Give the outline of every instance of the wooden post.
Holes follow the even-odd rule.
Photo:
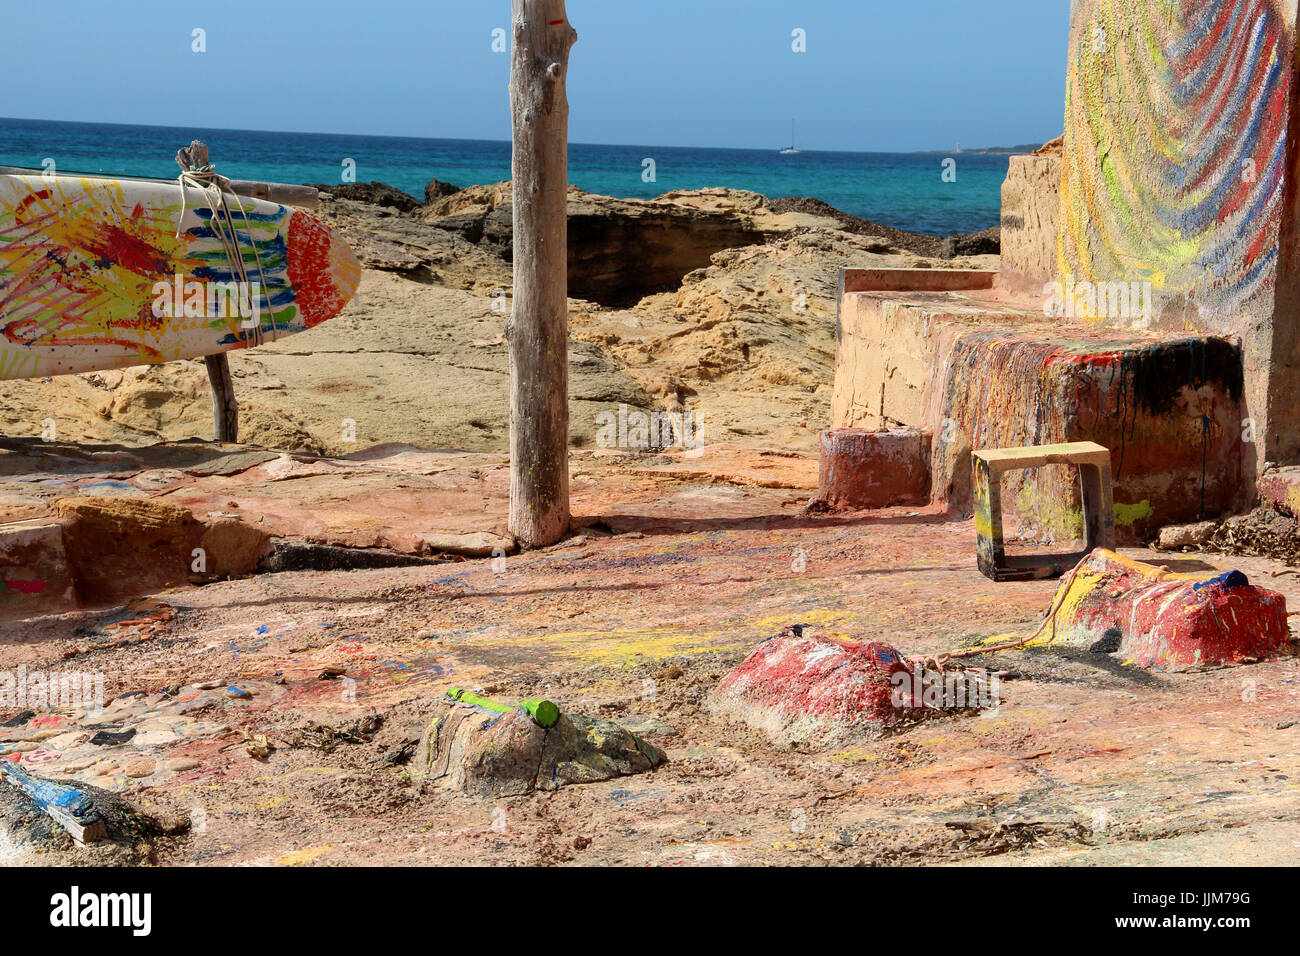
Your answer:
[[[510,427],[511,479],[509,528],[522,548],[554,544],[567,532],[570,518],[568,461],[567,162],[567,120],[566,76],[570,49],[578,36],[567,20],[564,0],[512,0],[513,41],[510,92],[513,127],[513,308],[506,332],[510,357]]]
[[[223,443],[238,443],[238,407],[226,352],[222,352],[204,357],[212,394],[214,427],[212,440]],[[194,140],[189,147],[184,147],[177,152],[176,161],[182,170],[207,167],[210,162],[208,148],[200,141]]]
[[[214,441],[225,443],[238,443],[238,404],[235,396],[233,382],[229,366],[227,353],[223,352],[204,357],[209,379],[213,403]]]

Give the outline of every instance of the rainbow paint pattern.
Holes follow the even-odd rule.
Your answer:
[[[1061,274],[1092,281],[1151,281],[1158,296],[1185,295],[1199,307],[1222,315],[1251,311],[1251,302],[1275,288],[1295,21],[1295,0],[1074,0],[1066,106],[1059,261]]]

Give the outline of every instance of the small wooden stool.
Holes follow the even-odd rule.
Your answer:
[[[974,518],[976,527],[978,566],[983,574],[995,581],[1013,581],[1059,577],[1097,547],[1113,549],[1115,545],[1113,492],[1110,451],[1095,442],[1077,442],[1053,445],[1000,449],[986,449],[973,452]],[[1001,475],[1008,471],[1031,469],[1051,464],[1073,464],[1080,469],[1085,548],[1080,552],[1067,554],[1039,554],[1007,556],[1004,548],[1001,503]]]

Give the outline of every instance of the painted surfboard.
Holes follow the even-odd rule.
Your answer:
[[[348,246],[326,225],[303,211],[257,199],[227,195],[248,282],[240,286],[204,190],[188,187],[184,197],[177,181],[68,175],[46,176],[37,170],[29,174],[0,173],[0,380],[47,376],[188,359],[257,345],[310,329],[341,312],[360,280],[360,265]]]

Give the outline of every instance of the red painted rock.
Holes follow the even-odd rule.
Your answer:
[[[1055,640],[1041,641],[1109,652],[1140,667],[1173,670],[1247,663],[1291,653],[1285,597],[1279,593],[1250,584],[1239,570],[1216,575],[1175,574],[1100,548],[1087,557],[1062,584],[1065,594],[1058,593],[1060,608],[1056,617]]]
[[[1300,516],[1300,467],[1291,466],[1271,470],[1258,479],[1258,489],[1262,498],[1273,505],[1277,510],[1292,516]]]
[[[897,724],[920,717],[920,709],[906,691],[895,701],[895,685],[908,688],[909,664],[895,648],[882,642],[863,643],[824,635],[795,636],[782,634],[762,643],[722,681],[713,693],[713,709],[762,730],[779,743],[810,741],[831,745],[862,736],[877,736]]]
[[[930,433],[921,429],[907,428],[880,430],[842,428],[823,431],[821,435],[819,474],[819,498],[833,509],[854,510],[927,503],[930,496]]]
[[[75,588],[64,544],[62,527],[58,522],[46,519],[10,523],[0,526],[0,620],[20,619],[44,613],[57,613],[73,609],[77,605]],[[10,636],[0,629],[0,638]]]

